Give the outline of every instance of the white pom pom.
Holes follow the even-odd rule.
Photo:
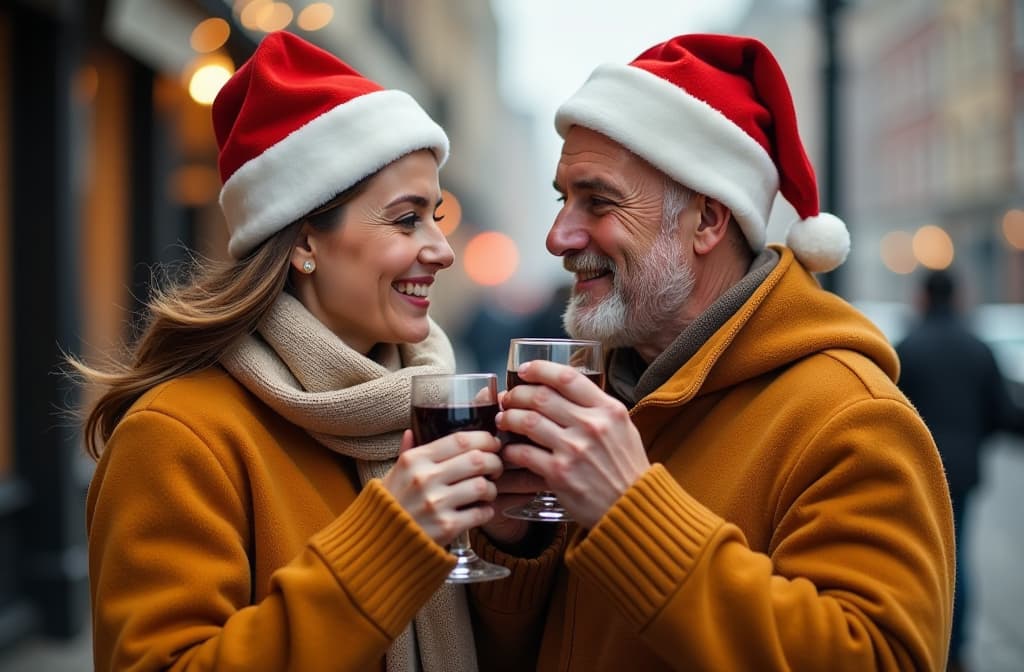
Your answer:
[[[821,213],[818,215],[794,222],[790,227],[786,237],[786,245],[790,247],[801,264],[811,272],[820,273],[832,271],[844,262],[850,250],[850,236],[844,222],[833,214]]]

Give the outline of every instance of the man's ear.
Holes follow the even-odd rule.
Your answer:
[[[699,200],[696,204],[700,209],[700,222],[694,234],[694,252],[699,255],[708,254],[725,239],[729,228],[729,223],[732,218],[730,209],[720,202],[708,196],[700,195],[696,196]]]

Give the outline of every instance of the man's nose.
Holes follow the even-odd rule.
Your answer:
[[[589,233],[578,216],[564,208],[556,217],[546,238],[546,247],[552,255],[563,256],[569,253],[585,249],[590,239]]]

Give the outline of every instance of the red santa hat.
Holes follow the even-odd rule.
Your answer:
[[[585,83],[556,113],[555,127],[563,139],[574,124],[599,132],[624,146],[684,186],[718,200],[730,208],[753,251],[760,251],[765,245],[767,220],[777,192],[792,204],[801,219],[790,226],[786,241],[802,264],[813,272],[826,272],[839,266],[849,253],[850,239],[844,222],[832,215],[820,212],[817,181],[800,139],[791,94],[780,66],[765,45],[752,38],[719,35],[697,34],[680,36],[648,49],[628,65],[608,64],[599,66]]]
[[[449,142],[445,133],[408,94],[397,90],[386,90],[331,54],[288,32],[267,34],[251,57],[220,90],[212,109],[214,129],[220,150],[219,167],[223,186],[219,197],[230,235],[228,250],[232,258],[242,258],[267,238],[391,162],[417,149],[432,149],[441,167],[448,158]]]

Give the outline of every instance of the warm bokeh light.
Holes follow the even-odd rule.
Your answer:
[[[333,18],[334,12],[333,8],[328,2],[315,2],[306,6],[300,13],[296,21],[299,28],[310,32],[322,29],[330,23]]]
[[[450,236],[458,227],[461,221],[462,213],[461,205],[456,197],[450,192],[446,190],[442,190],[442,203],[436,212],[436,216],[444,218],[437,224],[445,236]]]
[[[913,236],[913,249],[914,255],[918,262],[929,269],[940,270],[947,268],[951,265],[954,258],[954,246],[951,238],[944,230],[937,226],[927,225],[920,228]]]
[[[244,5],[239,13],[239,19],[243,26],[250,30],[259,30],[264,15],[271,13],[273,2],[270,0],[252,0]]]
[[[233,73],[232,69],[220,62],[209,62],[198,67],[189,79],[188,88],[189,93],[193,100],[202,105],[211,105],[217,94]]]
[[[881,240],[880,251],[882,260],[885,266],[892,272],[905,275],[913,272],[917,264],[914,255],[911,235],[904,231],[894,231],[886,234]]]
[[[258,24],[258,29],[267,33],[286,29],[292,21],[294,17],[294,13],[291,7],[287,4],[283,2],[271,2],[268,10],[266,10],[262,13]]]
[[[1007,243],[1016,250],[1024,251],[1024,210],[1016,209],[1008,211],[1004,216],[1002,222],[1002,232]]]
[[[230,26],[224,19],[213,17],[202,21],[194,28],[190,37],[190,45],[197,53],[209,53],[220,49],[227,41],[230,35]]]
[[[216,202],[220,189],[220,178],[217,169],[211,166],[200,164],[181,166],[170,176],[170,193],[173,199],[179,203],[190,206],[199,206]]]
[[[518,251],[515,242],[506,235],[493,231],[479,233],[469,241],[463,253],[465,272],[471,280],[481,285],[488,286],[498,285],[508,280],[515,272],[518,266]]]

